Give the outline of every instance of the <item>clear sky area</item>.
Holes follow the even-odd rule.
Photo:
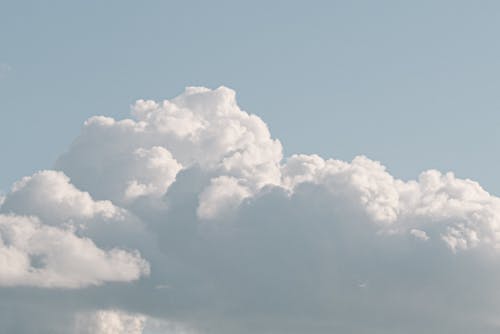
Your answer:
[[[0,149],[2,161],[0,187],[6,191],[14,180],[38,170],[50,168],[59,154],[64,151],[89,116],[99,114],[120,118],[129,117],[129,106],[137,99],[163,99],[175,97],[187,86],[200,85],[212,88],[224,85],[236,90],[239,104],[244,110],[259,115],[269,126],[273,136],[282,141],[286,156],[295,153],[315,153],[325,157],[348,159],[361,154],[382,162],[395,176],[412,179],[425,169],[453,170],[459,176],[478,180],[488,190],[500,195],[500,182],[496,176],[500,160],[498,153],[500,113],[500,46],[498,42],[500,3],[493,1],[421,1],[409,3],[397,1],[250,1],[150,1],[140,4],[128,1],[88,1],[80,2],[1,1],[0,6]]]

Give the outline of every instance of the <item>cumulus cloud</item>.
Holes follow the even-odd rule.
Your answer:
[[[75,330],[76,334],[142,334],[145,330],[149,333],[176,334],[196,334],[196,332],[182,324],[160,319],[156,319],[140,314],[129,313],[118,310],[100,310],[91,312],[83,312],[76,315],[75,320]]]
[[[13,70],[12,66],[6,63],[1,63],[0,61],[0,79],[4,77],[10,72]]]
[[[99,199],[111,199],[118,203],[123,203],[124,198],[132,199],[140,194],[153,194],[158,196],[166,193],[176,173],[181,169],[196,165],[219,176],[224,175],[238,178],[254,191],[267,184],[279,184],[280,176],[279,165],[282,155],[280,142],[271,138],[268,128],[262,120],[241,110],[236,103],[234,91],[224,87],[214,90],[190,87],[178,97],[168,101],[158,102],[139,100],[132,108],[132,115],[136,118],[119,121],[101,116],[92,118],[87,121],[82,133],[64,155],[58,160],[56,167],[69,175],[76,186],[91,193]]]
[[[0,308],[23,296],[24,300],[16,309],[31,315],[42,333],[241,333],[408,333],[437,332],[442,333],[497,332],[499,324],[495,319],[500,307],[498,292],[500,233],[500,199],[488,193],[478,183],[434,170],[424,171],[416,180],[402,181],[391,175],[381,163],[361,155],[349,162],[298,153],[283,159],[281,143],[271,135],[263,120],[240,109],[232,89],[189,87],[178,97],[160,102],[139,100],[132,107],[131,119],[117,120],[102,116],[91,117],[84,125],[81,133],[55,163],[54,171],[43,171],[19,180],[0,202],[0,286]],[[38,315],[42,311],[26,306],[48,303],[48,313],[57,313],[62,320],[52,327]],[[16,314],[6,312],[0,319],[13,334],[25,325],[8,321]],[[37,287],[37,293],[26,295],[21,286]],[[54,292],[43,287],[83,288]]]
[[[56,171],[41,171],[31,176],[25,177],[15,183],[3,202],[2,211],[7,211],[29,215],[35,215],[39,217],[49,224],[62,224],[76,220],[85,220],[100,217],[106,219],[119,218],[123,213],[123,209],[118,208],[109,201],[94,201],[88,193],[80,191],[70,183],[70,180],[64,173]]]
[[[141,334],[143,331],[146,317],[142,315],[135,315],[113,310],[102,310],[86,314],[81,314],[77,316],[76,323],[76,333],[81,334]]]
[[[84,235],[96,228],[95,224],[103,224],[109,221],[127,227],[124,221],[127,216],[126,210],[115,206],[109,201],[94,201],[88,193],[80,191],[71,184],[69,178],[60,171],[41,171],[29,177],[25,177],[14,184],[10,192],[6,195],[0,208],[0,233],[5,272],[0,271],[0,285],[11,286],[21,285],[47,287],[76,288],[91,285],[99,285],[108,281],[126,282],[136,280],[141,276],[149,274],[149,264],[140,256],[138,251],[128,251],[112,247],[107,250],[99,248],[92,239]]]
[[[98,248],[90,239],[78,237],[70,230],[58,228],[43,224],[36,218],[11,215],[0,215],[0,276],[0,286],[15,286],[20,285],[46,287],[76,288],[91,285],[98,285],[107,281],[124,282],[138,279],[141,275],[149,273],[149,264],[136,253],[132,253],[117,249],[106,251]]]
[[[382,224],[381,231],[396,233],[415,232],[414,226],[422,229],[420,236],[424,236],[425,229],[441,230],[441,237],[453,251],[475,247],[481,242],[498,249],[500,226],[500,199],[489,194],[474,181],[457,179],[452,172],[443,174],[435,170],[430,170],[422,173],[417,181],[404,182],[393,178],[380,163],[361,156],[356,158],[350,163],[331,159],[326,161],[317,156],[296,155],[287,160],[283,168],[283,184],[290,189],[305,181],[326,187],[332,194],[353,204],[363,211],[376,223]]]
[[[410,234],[414,236],[416,238],[425,241],[429,240],[429,238],[427,234],[424,231],[416,229],[411,229],[410,232]]]
[[[210,219],[222,215],[222,214],[238,207],[242,200],[250,195],[249,189],[239,184],[236,178],[225,176],[220,176],[211,180],[210,185],[203,190],[199,197],[199,205],[197,211],[198,216],[203,219],[203,218]]]

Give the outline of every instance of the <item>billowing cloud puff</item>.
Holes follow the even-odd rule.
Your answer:
[[[137,254],[118,249],[113,249],[106,251],[98,248],[90,239],[78,237],[70,230],[58,228],[43,224],[37,218],[9,215],[0,215],[0,286],[15,286],[19,285],[49,287],[76,288],[91,285],[98,285],[108,281],[124,282],[138,279],[141,275],[150,273],[148,263]]]
[[[75,330],[76,334],[142,334],[145,330],[149,333],[176,334],[197,334],[193,330],[181,324],[176,323],[159,319],[154,319],[141,314],[133,314],[117,310],[100,310],[91,312],[83,312],[75,316]]]
[[[250,190],[243,185],[239,184],[237,178],[223,176],[212,179],[210,185],[203,190],[199,197],[199,205],[197,211],[198,216],[201,218],[214,218],[221,215],[225,212],[227,212],[238,207],[242,200],[251,194]]]
[[[0,321],[10,333],[32,331],[32,326],[14,321],[18,312],[30,315],[39,333],[264,333],[471,333],[496,333],[499,329],[500,296],[497,292],[500,275],[500,199],[488,193],[477,182],[456,178],[452,172],[424,171],[417,180],[403,181],[392,176],[381,163],[360,155],[349,162],[298,153],[284,159],[280,142],[272,137],[264,121],[239,109],[233,90],[223,87],[213,90],[193,86],[174,99],[159,102],[139,100],[132,107],[132,119],[118,120],[101,116],[89,118],[79,136],[55,164],[54,171],[43,171],[18,181],[0,202],[0,287],[0,306],[10,310],[0,314]],[[56,326],[42,320],[54,314],[61,319]],[[18,286],[32,286],[38,292],[29,294]],[[13,308],[6,307],[21,297],[26,301]],[[41,287],[83,288],[59,291]],[[28,305],[49,304],[43,311]]]
[[[141,334],[144,328],[146,317],[142,315],[134,315],[112,310],[101,310],[91,313],[78,315],[76,321],[76,333],[81,334]]]
[[[111,199],[118,203],[144,195],[152,194],[158,196],[166,192],[175,175],[182,167],[186,168],[196,165],[219,176],[224,175],[238,178],[254,191],[267,184],[279,184],[280,177],[279,164],[282,157],[281,144],[271,138],[268,128],[262,120],[254,115],[249,115],[237,106],[234,91],[224,87],[213,90],[191,87],[178,97],[170,101],[157,102],[140,100],[132,107],[132,113],[135,118],[119,121],[101,116],[92,118],[86,122],[82,135],[74,142],[69,151],[58,160],[56,167],[72,177],[72,181],[80,188],[90,192],[99,199]]]
[[[415,235],[414,227],[433,230],[442,230],[440,237],[454,251],[473,247],[481,242],[499,249],[500,221],[500,199],[489,194],[474,181],[457,179],[452,173],[443,174],[433,169],[421,174],[418,181],[405,182],[393,178],[380,163],[361,156],[354,159],[351,163],[335,160],[324,160],[317,156],[295,155],[288,159],[282,168],[283,186],[291,189],[305,181],[326,187],[328,191],[365,211],[374,222],[384,224],[383,229],[389,232],[410,232]],[[420,238],[425,239],[425,231],[419,231]]]
[[[25,177],[14,184],[11,191],[5,199],[2,206],[2,211],[7,212],[14,212],[20,214],[35,215],[43,219],[46,223],[56,225],[65,223],[75,220],[84,220],[99,217],[106,219],[119,219],[123,212],[123,210],[115,206],[109,201],[94,201],[88,193],[80,191],[71,184],[69,178],[61,172],[53,171],[42,171],[31,176]]]
[[[91,285],[98,285],[108,281],[126,282],[136,280],[143,275],[149,274],[149,264],[135,251],[127,251],[112,247],[108,250],[100,249],[92,240],[85,236],[85,231],[95,229],[95,223],[103,223],[108,221],[125,226],[126,210],[116,207],[109,201],[94,201],[88,193],[80,191],[71,184],[69,178],[61,172],[53,171],[42,171],[16,182],[6,196],[0,209],[0,236],[4,264],[0,273],[0,286],[13,286],[20,285],[50,287],[75,288]]]

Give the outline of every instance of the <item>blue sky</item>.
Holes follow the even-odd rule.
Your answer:
[[[10,1],[0,0],[0,332],[12,334],[150,334],[154,333],[235,334],[278,333],[296,334],[367,333],[498,333],[500,329],[500,182],[499,178],[500,106],[500,1]]]
[[[100,114],[121,118],[128,117],[130,104],[140,98],[171,98],[191,84],[214,88],[225,85],[237,90],[239,103],[246,110],[262,117],[270,127],[272,134],[283,142],[286,154],[301,152],[346,159],[362,153],[381,161],[397,176],[411,179],[424,169],[435,168],[478,180],[490,191],[500,194],[500,183],[496,176],[500,159],[496,153],[500,136],[499,127],[500,47],[498,42],[500,3],[493,1],[421,1],[410,3],[395,1],[327,1],[321,2],[269,1],[149,1],[143,4],[127,1],[44,2],[32,1],[1,1],[0,6],[0,63],[4,64],[0,80],[0,150],[2,157],[0,188],[7,189],[13,181],[38,169],[50,168],[59,154],[66,149],[88,116]]]

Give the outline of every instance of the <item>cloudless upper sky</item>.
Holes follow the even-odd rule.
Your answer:
[[[236,89],[240,106],[247,111],[259,115],[269,126],[274,137],[281,139],[286,154],[311,153],[347,160],[361,153],[382,162],[393,175],[406,179],[415,177],[424,169],[435,168],[479,181],[490,192],[500,195],[500,153],[500,1],[127,1],[0,1],[0,189],[7,190],[14,181],[37,170],[51,168],[55,160],[78,134],[86,118],[98,114],[121,118],[129,117],[129,106],[137,99],[162,99],[176,97],[186,86],[201,85],[213,88],[223,85]]]

